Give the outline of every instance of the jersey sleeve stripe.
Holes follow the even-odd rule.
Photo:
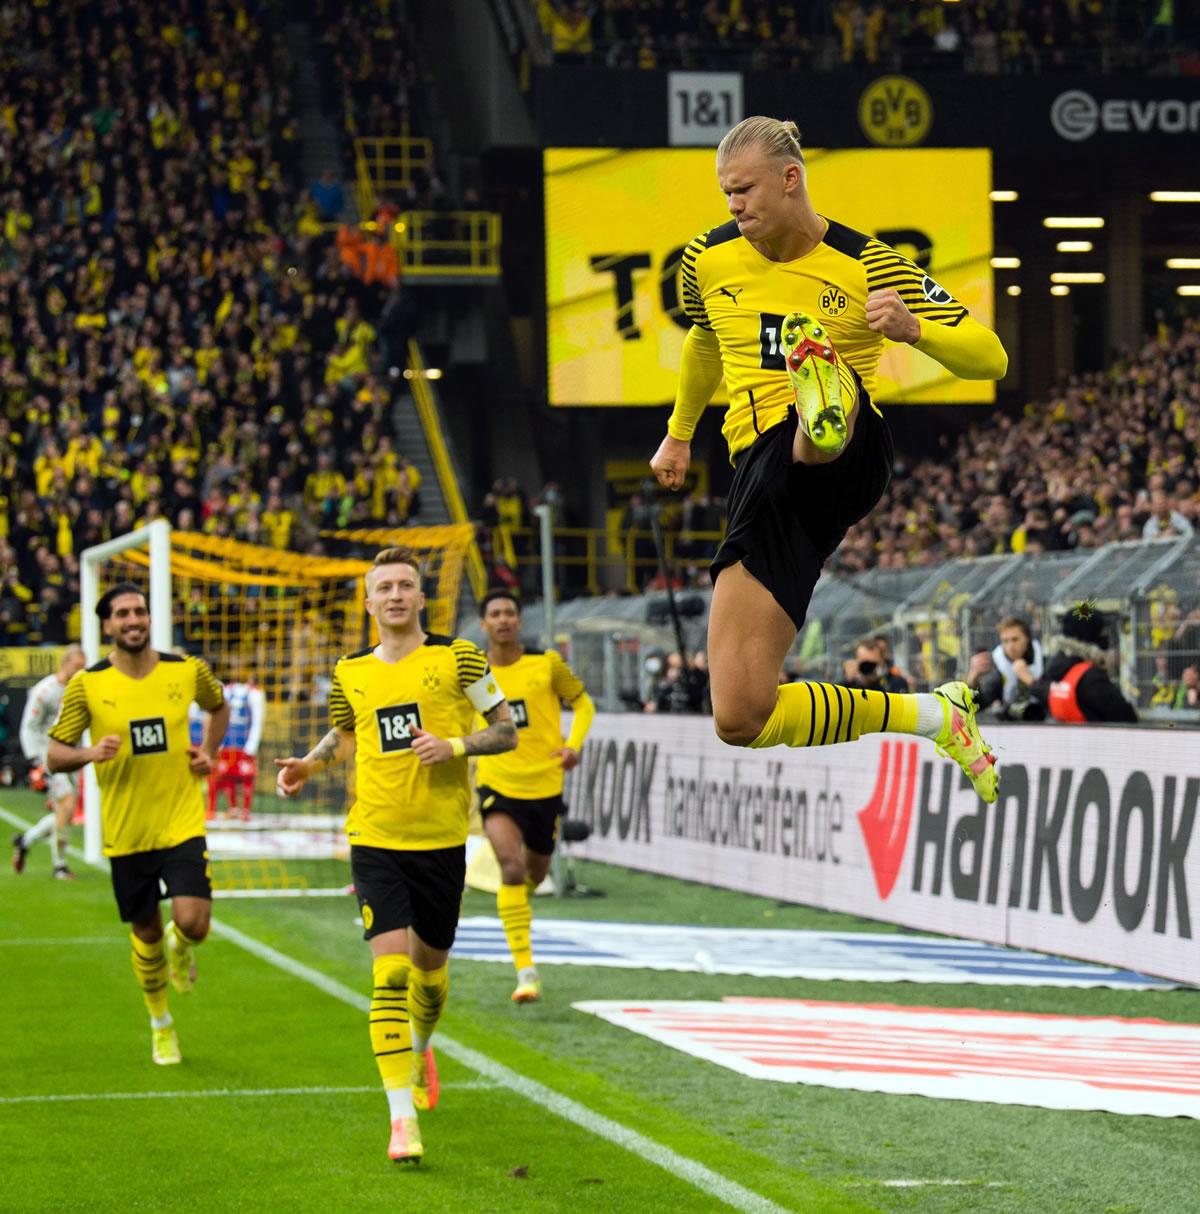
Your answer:
[[[460,639],[455,639],[452,644],[455,656],[460,688],[465,690],[484,676],[488,670],[486,656],[479,648],[470,642]]]
[[[699,286],[696,265],[697,256],[706,248],[706,236],[697,236],[685,248],[681,258],[682,298],[685,312],[691,322],[711,332],[712,327],[710,323]]]
[[[192,664],[195,674],[196,686],[195,701],[205,711],[214,712],[224,704],[224,694],[223,687],[216,679],[207,663],[200,658],[192,657],[188,660]]]
[[[331,721],[336,728],[345,732],[355,732],[355,717],[341,683],[339,676],[335,668],[331,683],[328,701]]]
[[[67,686],[58,719],[48,733],[50,737],[72,747],[77,744],[90,723],[90,714],[87,704],[87,700],[80,676],[76,675]]]
[[[564,659],[555,651],[550,655],[552,687],[560,699],[569,705],[579,698],[586,690],[584,684],[574,673]]]

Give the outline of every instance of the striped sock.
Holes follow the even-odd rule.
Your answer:
[[[141,940],[131,932],[132,952],[131,960],[135,975],[143,994],[145,1004],[152,1018],[166,1016],[168,1003],[167,986],[167,964],[162,940],[150,944]]]
[[[435,970],[425,971],[413,967],[410,971],[408,1001],[412,1034],[412,1048],[415,1053],[424,1053],[445,1005],[448,995],[448,966],[444,964]]]
[[[856,740],[864,733],[895,733],[928,735],[929,723],[933,718],[921,709],[935,707],[939,730],[943,714],[940,702],[932,695],[895,694],[863,689],[852,689],[830,683],[808,682],[789,684],[779,687],[775,708],[759,736],[751,745],[756,749],[784,745],[800,748],[829,745]]]
[[[527,884],[514,885],[501,884],[497,894],[497,907],[517,972],[533,967],[531,943],[532,912]]]
[[[374,1056],[388,1098],[390,1118],[414,1115],[410,1082],[412,1051],[408,1005],[408,976],[411,964],[408,955],[391,954],[376,957],[373,962],[373,990],[369,1013],[369,1032]]]

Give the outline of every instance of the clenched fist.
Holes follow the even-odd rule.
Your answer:
[[[883,335],[892,341],[913,344],[919,340],[921,333],[919,319],[910,312],[895,288],[871,291],[866,298],[866,320],[870,329]]]
[[[668,434],[649,463],[660,485],[670,490],[677,490],[683,487],[690,462],[690,443],[672,437]]]

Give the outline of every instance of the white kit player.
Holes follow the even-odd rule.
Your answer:
[[[39,681],[29,692],[20,723],[19,740],[26,759],[45,771],[49,746],[49,731],[57,719],[67,685],[75,674],[86,666],[83,651],[77,644],[66,647],[58,672]],[[66,860],[67,832],[78,800],[79,772],[49,774],[47,789],[50,810],[27,831],[17,833],[13,838],[13,866],[18,875],[24,871],[28,850],[44,837],[49,840],[55,878],[69,880],[73,877]]]

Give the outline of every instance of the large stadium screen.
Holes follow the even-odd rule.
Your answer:
[[[727,220],[711,149],[549,149],[544,152],[549,400],[552,405],[661,405],[673,401],[682,343],[689,323],[681,308],[678,275],[680,252],[692,237]],[[893,245],[922,264],[987,327],[993,323],[991,155],[988,149],[811,151],[806,150],[809,188],[820,212]],[[890,346],[879,367],[878,399],[895,403],[973,403],[994,401],[993,383],[960,381],[910,346]],[[723,386],[714,402],[724,404]]]

